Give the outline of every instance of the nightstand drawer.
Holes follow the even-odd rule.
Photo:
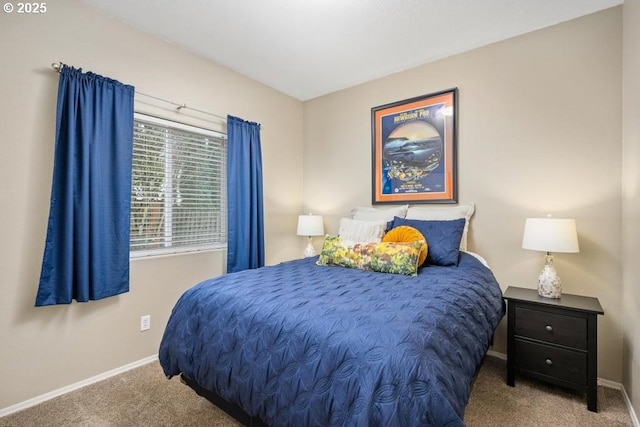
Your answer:
[[[587,385],[587,354],[582,352],[531,342],[525,340],[515,339],[515,360],[517,365],[520,369],[583,385]]]
[[[516,335],[535,339],[543,341],[586,350],[587,348],[587,319],[584,317],[580,317],[526,308],[519,306],[515,308],[515,320],[514,331]]]

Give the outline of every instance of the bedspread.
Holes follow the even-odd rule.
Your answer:
[[[186,291],[173,309],[160,346],[159,360],[168,378],[180,373],[272,426],[463,426],[463,418],[474,375],[487,350],[494,331],[504,313],[501,291],[491,271],[469,254],[461,253],[458,267],[424,266],[415,277],[336,267],[315,265],[317,257],[291,261],[272,266],[225,275],[203,282]]]

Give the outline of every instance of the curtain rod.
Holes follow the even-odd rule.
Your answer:
[[[185,102],[181,104],[158,97],[140,92],[136,90],[135,91],[136,94],[151,98],[163,102],[176,106],[178,112],[183,109],[187,109],[192,110],[197,112],[215,117],[226,121],[227,117],[219,115],[198,109],[191,107],[187,106]],[[63,66],[68,65],[61,62],[53,63],[50,65],[56,72],[60,73]]]

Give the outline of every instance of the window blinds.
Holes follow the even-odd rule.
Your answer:
[[[219,133],[136,113],[134,123],[134,131],[131,208],[131,232],[130,249],[133,256],[207,249],[224,246],[226,242],[226,151],[226,135]]]

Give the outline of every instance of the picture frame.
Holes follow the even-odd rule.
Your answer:
[[[453,88],[371,108],[372,144],[372,204],[395,203],[457,203],[457,108],[458,88]]]

